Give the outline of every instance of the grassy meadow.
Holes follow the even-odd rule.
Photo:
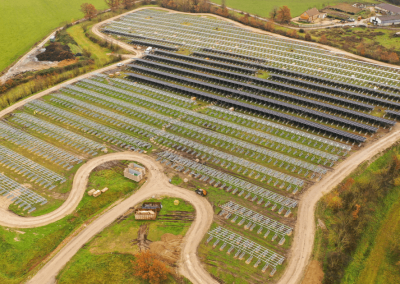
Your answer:
[[[268,17],[271,10],[275,7],[279,7],[283,5],[286,5],[290,8],[292,17],[296,17],[301,15],[305,11],[311,8],[316,7],[318,10],[328,5],[333,5],[339,3],[347,2],[352,3],[357,1],[335,0],[329,0],[325,1],[317,0],[307,0],[303,1],[295,0],[288,0],[284,1],[276,0],[245,0],[247,1],[239,0],[226,0],[226,6],[250,13],[264,17]],[[371,0],[364,0],[363,3],[377,3],[377,1]],[[222,0],[214,0],[211,1],[221,5]]]
[[[398,175],[400,147],[395,146],[370,164],[367,162],[362,165],[353,173],[336,189],[321,200],[317,206],[316,217],[319,225],[321,220],[326,226],[326,231],[318,225],[315,243],[314,258],[323,264],[325,274],[323,283],[363,284],[376,283],[400,283],[400,240],[399,236],[400,228],[400,179]]]
[[[130,242],[137,239],[139,227],[145,224],[149,226],[149,232],[147,239],[154,242],[162,240],[162,236],[166,233],[184,236],[191,225],[190,221],[165,221],[160,219],[153,221],[136,221],[133,213],[124,220],[115,222],[96,236],[88,243],[84,245],[59,274],[57,278],[57,283],[62,284],[70,283],[95,284],[101,283],[128,284],[126,283],[148,284],[148,282],[133,276],[132,262],[135,258],[134,254],[139,252],[138,246]],[[149,202],[161,202],[163,206],[159,216],[174,214],[175,211],[185,211],[189,213],[194,213],[194,209],[192,205],[181,199],[167,197],[162,199],[150,199]],[[191,283],[185,279],[170,276],[168,280],[162,283],[168,284],[179,283]],[[179,205],[174,205],[175,199],[179,200]]]
[[[279,7],[283,5],[287,5],[290,8],[292,17],[298,16],[305,11],[310,8],[317,7],[315,8],[319,9],[326,5],[327,3],[332,4],[347,1],[339,0],[322,1],[320,0],[308,0],[304,1],[292,0],[283,1],[277,0],[271,0],[267,1],[263,0],[245,0],[247,1],[239,0],[226,0],[226,6],[257,15],[264,17],[268,17],[271,10],[275,7]],[[213,0],[214,3],[221,4],[221,0]]]
[[[87,2],[83,0],[15,0],[11,1],[0,1],[0,72],[2,71],[22,55],[31,49],[34,44],[48,35],[51,31],[67,22],[75,21],[83,17],[80,7],[81,4]],[[106,5],[104,0],[91,0],[90,2],[99,10],[105,9]]]

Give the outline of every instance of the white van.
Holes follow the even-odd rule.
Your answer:
[[[152,51],[152,47],[148,47],[145,51],[146,56],[147,55]]]

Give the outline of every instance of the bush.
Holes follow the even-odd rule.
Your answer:
[[[132,261],[134,268],[134,276],[139,277],[147,281],[152,284],[158,284],[168,279],[171,272],[170,268],[166,266],[166,264],[160,260],[158,255],[149,251],[145,251],[135,255],[135,261]]]

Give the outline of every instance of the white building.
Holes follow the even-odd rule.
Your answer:
[[[400,24],[400,13],[399,15],[395,15],[379,16],[374,16],[370,18],[370,22],[374,24],[375,25],[384,26]]]

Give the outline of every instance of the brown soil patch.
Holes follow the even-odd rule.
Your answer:
[[[169,264],[175,264],[178,260],[180,256],[182,239],[182,236],[176,236],[172,234],[166,233],[161,237],[162,241],[152,242],[150,245],[150,251],[154,253],[157,253],[163,260]]]
[[[39,61],[62,61],[68,59],[73,59],[75,58],[70,49],[69,46],[60,44],[60,43],[55,42],[47,46],[45,52],[38,54],[37,57]]]
[[[153,242],[147,239],[147,238],[149,231],[149,225],[147,224],[143,224],[145,225],[141,225],[138,232],[137,239],[131,241],[133,246],[134,245],[137,244],[139,249],[139,252],[145,251],[149,249],[149,245]]]
[[[138,238],[131,241],[132,245],[138,244],[139,252],[149,250],[153,253],[159,255],[162,260],[170,265],[174,265],[178,260],[180,256],[181,250],[182,236],[178,235],[178,236],[168,233],[161,236],[161,241],[152,242],[152,241],[147,239],[149,231],[149,224],[144,224],[140,226],[137,237]]]
[[[352,13],[355,14],[361,11],[362,9],[355,7],[347,3],[339,3],[339,4],[332,6],[328,6],[327,8],[335,9],[341,11],[348,13]]]
[[[113,168],[118,166],[122,167],[122,163],[121,163],[118,161],[108,161],[110,162],[106,162],[96,167],[93,171],[99,171]]]
[[[322,284],[322,282],[324,275],[321,263],[316,260],[312,260],[308,266],[307,270],[303,279],[302,284]]]
[[[78,62],[78,59],[76,58],[74,59],[68,59],[60,61],[57,65],[57,67],[64,67]]]

